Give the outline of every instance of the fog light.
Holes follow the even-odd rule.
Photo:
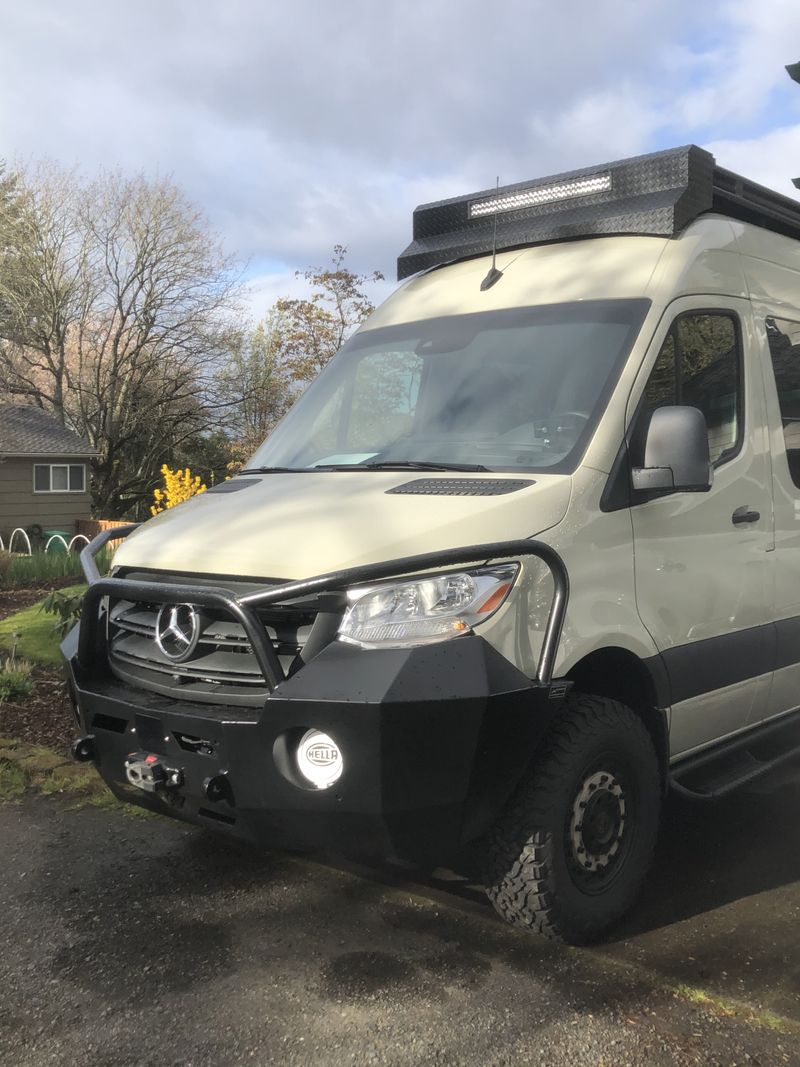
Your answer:
[[[331,737],[317,730],[311,729],[304,734],[298,746],[296,757],[298,769],[304,777],[319,789],[326,789],[335,783],[341,776],[343,769],[343,759],[339,747]]]

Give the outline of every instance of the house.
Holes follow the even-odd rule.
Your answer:
[[[16,527],[38,526],[45,530],[59,530],[73,534],[76,521],[90,517],[89,469],[88,461],[99,453],[91,445],[41,409],[32,406],[0,403],[0,532],[7,544],[7,535]]]

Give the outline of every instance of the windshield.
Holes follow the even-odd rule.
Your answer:
[[[361,332],[351,339],[318,377],[246,466],[248,470],[270,468],[297,469],[415,465],[454,469],[563,472],[574,469],[609,396],[650,303],[644,300],[581,302],[445,317]]]

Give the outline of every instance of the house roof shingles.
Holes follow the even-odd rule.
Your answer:
[[[48,456],[52,455],[71,456],[85,456],[98,455],[97,451],[85,440],[71,430],[61,425],[56,419],[37,407],[12,404],[0,404],[0,456]]]

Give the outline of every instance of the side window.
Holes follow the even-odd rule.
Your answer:
[[[766,321],[767,334],[776,384],[790,475],[795,485],[800,487],[800,324],[771,318]]]
[[[645,410],[650,414],[656,407],[679,404],[697,407],[704,414],[708,430],[710,456],[713,464],[718,465],[734,455],[738,447],[743,417],[740,340],[736,317],[730,312],[703,312],[683,314],[674,322],[663,344],[645,391]]]

